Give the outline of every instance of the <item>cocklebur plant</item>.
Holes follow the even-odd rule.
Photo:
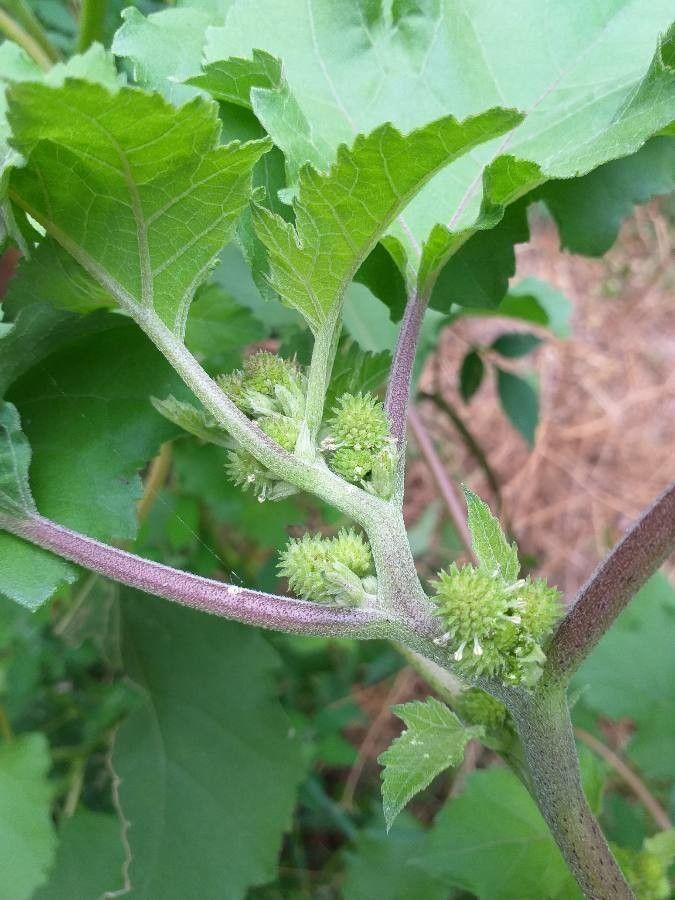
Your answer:
[[[307,65],[282,66],[262,48],[249,59],[232,56],[245,10],[238,4],[224,35],[210,27],[210,40],[227,39],[230,52],[179,85],[150,66],[132,66],[141,86],[123,84],[109,55],[86,58],[52,76],[22,64],[7,72],[3,120],[2,225],[26,258],[18,277],[16,317],[4,329],[3,390],[26,366],[16,355],[40,352],[40,339],[57,341],[65,322],[89,328],[98,308],[114,306],[143,332],[195,400],[160,393],[154,407],[180,428],[227,451],[222,472],[263,501],[306,491],[335,508],[359,528],[330,537],[306,535],[290,542],[279,567],[295,597],[276,595],[204,578],[141,558],[41,515],[41,482],[30,483],[30,449],[15,406],[4,400],[0,409],[0,526],[3,530],[2,591],[25,602],[14,561],[31,567],[30,603],[41,601],[76,573],[66,560],[133,587],[222,617],[297,634],[389,639],[399,644],[459,715],[437,700],[400,710],[409,730],[387,752],[383,785],[387,822],[442,768],[459,761],[466,741],[510,731],[516,744],[503,754],[530,790],[586,896],[630,898],[631,892],[583,796],[566,695],[568,678],[674,544],[675,490],[665,491],[589,581],[563,618],[556,590],[520,574],[517,554],[482,501],[467,493],[468,519],[477,566],[443,570],[428,594],[419,580],[402,513],[406,421],[416,351],[427,306],[453,313],[466,286],[465,267],[502,265],[495,280],[505,291],[519,228],[509,231],[519,202],[552,179],[570,179],[635,150],[672,121],[669,40],[635,27],[635,59],[626,49],[627,37],[608,27],[574,42],[586,69],[559,83],[569,49],[555,43],[566,30],[546,31],[540,41],[549,51],[506,107],[485,108],[495,86],[458,90],[453,78],[429,91],[425,66],[438,55],[455,60],[457,48],[410,38],[419,23],[400,6],[377,25],[401,58],[397,88],[381,91],[383,108],[374,103],[371,68],[339,70],[350,75],[350,98],[336,104],[336,84],[317,101],[298,75]],[[196,288],[207,279],[224,245],[237,240],[261,289],[296,312],[314,338],[307,369],[266,351],[249,357],[240,370],[212,378],[190,345],[191,306]],[[325,409],[349,286],[356,280],[390,303],[398,289],[405,306],[383,404],[361,384]],[[607,73],[593,67],[612,57],[627,67],[606,106],[596,100]],[[288,37],[276,6],[269,12],[275,35],[266,35],[266,17],[258,14],[256,39],[273,44]],[[26,296],[52,302],[60,328],[31,314],[22,318]],[[509,253],[479,254],[475,242],[504,226]],[[268,194],[262,188],[269,156],[284,173]],[[287,54],[317,53],[316,24],[312,18],[312,50],[292,38]],[[451,690],[457,679],[483,701],[471,707]],[[453,97],[462,97],[461,120],[447,113]],[[442,13],[432,41],[449,40]],[[233,103],[255,119],[242,130]],[[111,541],[120,535],[113,528],[91,530]],[[173,105],[174,88],[184,89],[187,103]],[[361,6],[340,3],[362,21]],[[530,35],[541,20],[533,8]],[[326,126],[324,107],[337,109]],[[220,142],[223,122],[232,141]]]

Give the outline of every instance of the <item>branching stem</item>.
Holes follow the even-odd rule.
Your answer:
[[[413,369],[420,331],[427,304],[427,297],[414,292],[409,297],[399,332],[385,402],[385,407],[389,421],[391,434],[401,450],[405,442],[407,415],[411,389]]]
[[[129,586],[205,612],[253,625],[294,633],[328,636],[371,637],[389,637],[386,618],[376,611],[336,608],[270,594],[208,579],[148,560],[89,538],[40,517],[21,520],[1,515],[0,527],[77,564]]]
[[[560,624],[551,641],[547,653],[546,673],[553,680],[567,680],[608,629],[633,596],[663,562],[675,546],[675,482],[661,494],[600,565],[579,592],[572,608]]]

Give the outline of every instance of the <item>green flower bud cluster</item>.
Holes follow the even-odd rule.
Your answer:
[[[390,437],[387,419],[382,403],[369,393],[346,394],[339,398],[333,410],[322,445],[327,454],[329,467],[347,481],[361,486],[388,500],[394,488],[398,457]]]
[[[304,375],[294,361],[287,360],[267,351],[259,351],[246,359],[242,369],[220,376],[216,379],[223,392],[243,411],[253,417],[264,433],[287,452],[293,452],[299,435],[300,422],[304,413],[306,383]],[[241,449],[229,451],[226,467],[230,479],[245,490],[251,489],[261,502],[267,499],[280,499],[296,491],[292,486],[276,479],[249,453]]]
[[[610,845],[618,863],[635,894],[637,900],[668,900],[671,896],[670,880],[668,876],[669,870],[675,856],[675,829],[670,829],[645,839],[640,850],[619,847],[615,845]]]
[[[498,678],[508,684],[532,685],[538,680],[545,657],[541,646],[552,630],[561,613],[560,594],[542,579],[522,579],[509,584],[502,578],[483,569],[452,564],[447,571],[442,570],[432,585],[435,591],[434,601],[446,632],[438,641],[452,650],[456,668],[470,677],[486,676]]]
[[[377,592],[377,585],[373,573],[373,562],[370,549],[362,536],[352,529],[343,529],[333,538],[307,534],[298,539],[291,539],[281,554],[278,569],[279,573],[287,579],[291,590],[301,598],[322,603],[332,603],[344,605],[363,605],[372,601]]]

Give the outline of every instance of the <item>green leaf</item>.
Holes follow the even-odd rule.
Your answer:
[[[547,898],[581,899],[581,893],[570,884],[570,876],[562,857],[535,803],[511,771],[504,768],[492,768],[472,773],[467,780],[465,790],[460,796],[451,799],[437,817],[423,851],[413,863],[428,874],[446,879],[446,884],[461,888],[485,900],[542,900],[542,885]]]
[[[675,704],[675,661],[672,651],[672,635],[675,624],[675,591],[664,575],[658,574],[651,578],[622,613],[574,677],[573,688],[583,690],[576,715],[585,709],[612,719],[631,719],[636,727],[625,749],[628,755],[648,777],[665,781],[675,777],[675,722],[671,712]]]
[[[645,202],[658,195],[670,193],[675,187],[675,140],[670,137],[656,137],[631,156],[613,161],[578,179],[556,180],[547,183],[538,194],[545,201],[557,224],[562,246],[570,252],[592,256],[600,256],[610,249],[616,239],[621,222],[632,212],[634,205]]]
[[[123,23],[115,34],[111,48],[114,54],[129,61],[135,81],[147,88],[161,93],[170,101],[177,104],[193,98],[198,92],[182,83],[186,76],[198,71],[201,65],[206,28],[214,22],[207,12],[194,7],[188,8],[165,9],[146,17],[137,9],[131,6],[121,11]]]
[[[501,576],[508,584],[517,580],[520,569],[517,546],[515,542],[509,545],[498,519],[492,514],[488,505],[470,489],[464,488],[466,498],[469,528],[471,533],[473,549],[481,567],[492,574]]]
[[[542,343],[541,339],[532,334],[515,332],[500,335],[491,345],[492,349],[507,358],[517,358],[529,354]]]
[[[497,311],[499,315],[504,315],[547,326],[557,337],[567,337],[571,333],[570,320],[572,309],[571,301],[548,283],[535,278],[529,277],[512,287],[502,301]]]
[[[364,392],[376,393],[384,383],[389,373],[391,365],[391,356],[388,352],[372,353],[363,351],[356,342],[348,338],[341,341],[337,351],[326,398],[326,408],[330,410],[341,394]]]
[[[222,372],[235,367],[240,358],[242,349],[248,345],[262,339],[265,335],[265,329],[249,310],[242,306],[218,284],[209,284],[200,288],[191,307],[188,319],[185,340],[188,349],[211,371]]]
[[[481,357],[474,349],[465,355],[460,368],[459,379],[459,389],[464,402],[468,402],[479,388],[483,379],[485,368]]]
[[[449,890],[443,879],[430,876],[411,864],[411,860],[422,855],[428,838],[427,834],[413,817],[403,813],[390,833],[371,827],[360,831],[354,840],[353,847],[346,855],[346,877],[342,886],[343,900],[372,900],[379,897],[389,900],[447,900]]]
[[[23,735],[10,742],[0,742],[0,871],[2,875],[2,900],[29,900],[36,888],[44,883],[54,857],[56,842],[51,816],[52,789],[47,778],[51,763],[47,741],[43,735],[35,733]]]
[[[31,900],[73,900],[77,898],[88,900],[119,891],[124,887],[123,871],[124,857],[121,822],[113,815],[81,809],[71,818],[65,820],[58,833],[59,841],[54,865],[50,872],[48,881],[32,896]]]
[[[130,879],[139,897],[182,900],[195,890],[195,860],[199,860],[199,896],[205,900],[234,900],[245,896],[248,888],[274,879],[284,830],[289,826],[298,784],[304,774],[303,751],[279,703],[271,676],[279,660],[265,639],[254,630],[128,591],[122,602],[124,659],[126,670],[139,689],[141,701],[118,732],[112,764],[120,779],[119,798],[122,814],[131,823],[128,835],[131,851]]]
[[[205,410],[190,403],[176,399],[172,394],[163,399],[152,398],[152,403],[154,407],[164,418],[173,423],[183,430],[203,441],[217,444],[226,448],[231,448],[233,443],[227,432],[218,426],[212,416]]]
[[[521,434],[530,446],[534,446],[536,430],[539,419],[539,405],[538,392],[529,381],[496,367],[497,375],[497,385],[500,402],[504,411],[511,423]]]
[[[658,36],[671,25],[672,3],[656,0],[647,7],[611,0],[581,16],[570,17],[569,0],[553,0],[544,6],[537,0],[521,0],[517,8],[482,0],[461,11],[449,0],[364,5],[360,0],[313,0],[304,14],[289,16],[286,6],[274,0],[261,0],[257,4],[234,3],[223,27],[209,29],[205,53],[209,62],[250,55],[254,46],[282,60],[288,86],[316,141],[335,149],[386,121],[406,132],[449,112],[462,119],[496,104],[530,111],[525,120],[506,140],[481,147],[434,178],[394,228],[413,260],[435,224],[453,222],[452,231],[470,229],[480,213],[482,173],[502,152],[537,166],[545,177],[565,178],[584,173],[609,160],[631,154],[673,119],[672,76],[666,65],[667,48],[657,49]],[[293,162],[301,166],[307,156]]]
[[[387,830],[391,827],[397,815],[414,796],[429,785],[434,778],[448,767],[456,765],[462,760],[466,743],[470,740],[481,736],[483,729],[479,727],[465,728],[449,707],[430,696],[425,702],[412,702],[393,707],[393,712],[405,722],[406,729],[378,759],[384,767],[382,782],[383,807]]]
[[[389,124],[381,126],[366,136],[358,136],[351,149],[343,145],[338,149],[337,160],[326,175],[306,165],[300,172],[298,195],[294,202],[296,227],[261,207],[256,208],[254,218],[257,234],[269,251],[272,286],[289,305],[299,310],[314,329],[319,328],[342,298],[349,282],[386,229],[412,198],[436,172],[477,145],[512,127],[521,117],[509,110],[494,109],[460,123],[451,116],[440,119],[404,136]]]
[[[30,488],[28,475],[31,455],[30,446],[21,428],[20,418],[16,409],[12,404],[0,400],[0,510],[11,515],[21,517],[33,515],[37,512]]]
[[[39,512],[58,522],[105,541],[134,538],[137,527],[136,505],[143,490],[138,472],[157,452],[161,444],[175,433],[175,429],[151,410],[149,394],[164,395],[182,390],[176,375],[144,336],[131,323],[117,316],[109,316],[106,330],[79,338],[41,361],[12,386],[9,396],[23,414],[24,430],[32,448],[31,487]],[[33,609],[43,603],[64,580],[74,580],[75,569],[67,563],[8,534],[0,533],[0,552],[3,562],[0,572],[0,591]]]
[[[99,86],[80,81],[68,81],[58,90],[32,83],[14,84],[8,92],[14,145],[27,159],[26,167],[12,171],[10,193],[14,202],[29,212],[46,230],[48,234],[127,310],[138,315],[151,308],[176,333],[182,336],[192,296],[232,231],[250,196],[252,166],[269,147],[267,140],[218,147],[219,125],[216,106],[198,97],[176,110],[160,97],[124,87],[114,94]]]

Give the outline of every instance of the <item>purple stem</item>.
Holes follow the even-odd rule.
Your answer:
[[[552,639],[548,652],[547,672],[553,680],[569,677],[608,629],[633,596],[669,555],[675,545],[675,481],[654,502],[599,566],[579,592],[572,608],[560,624]]]
[[[427,299],[414,292],[408,300],[398,336],[385,402],[385,407],[390,426],[390,432],[400,449],[405,439],[407,414],[412,378],[412,373],[420,330],[427,304]]]
[[[28,541],[95,572],[150,594],[168,599],[189,607],[247,624],[293,633],[335,637],[369,638],[385,636],[386,624],[384,618],[375,611],[353,608],[337,608],[266,593],[205,578],[148,560],[97,541],[41,517],[20,520],[7,516],[0,516],[0,527]]]

